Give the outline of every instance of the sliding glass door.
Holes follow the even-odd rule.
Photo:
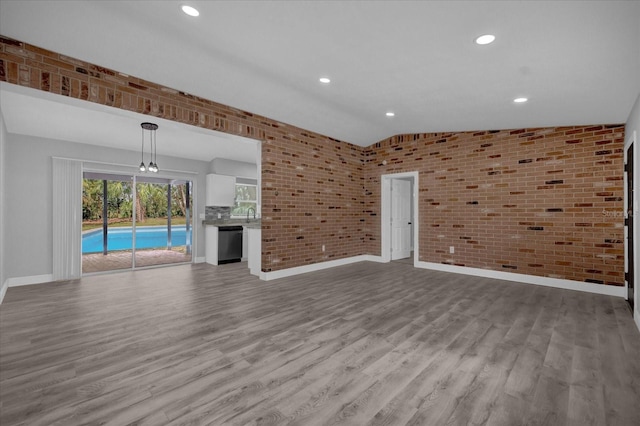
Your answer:
[[[85,172],[83,182],[83,192],[82,257],[82,274],[88,273],[126,269],[130,269],[133,261],[132,246],[133,238],[132,234],[133,224],[132,208],[133,204],[133,185],[131,176],[127,176]]]
[[[85,172],[83,182],[83,206],[82,273],[99,272],[176,263],[191,262],[192,221],[191,196],[192,183],[189,181],[143,176],[120,175],[101,173]]]
[[[192,257],[191,250],[192,220],[191,213],[191,182],[174,180],[170,181],[162,180],[150,177],[138,177],[136,185],[135,255],[134,261],[136,268],[163,264],[191,262]]]

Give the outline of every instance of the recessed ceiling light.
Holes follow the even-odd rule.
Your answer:
[[[394,117],[395,115],[395,113],[390,111],[388,112],[386,112],[386,116],[389,117]]]
[[[182,5],[181,8],[182,11],[186,14],[193,17],[197,17],[200,14],[198,10],[191,6],[186,5]]]
[[[528,98],[524,97],[518,97],[513,100],[514,103],[524,103],[528,101]]]
[[[475,39],[476,44],[480,45],[484,45],[492,43],[495,39],[496,37],[493,35],[489,34],[485,34],[485,35],[480,36]]]
[[[332,81],[328,78],[326,77],[322,77],[318,79],[320,80],[319,81],[324,84],[327,84],[331,82]]]

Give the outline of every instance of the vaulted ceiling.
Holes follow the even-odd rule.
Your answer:
[[[180,90],[362,146],[366,146],[398,133],[453,131],[625,122],[640,89],[640,1],[135,1],[0,1],[0,34]],[[477,36],[488,33],[496,35],[495,43],[483,46],[473,43]],[[187,3],[200,10],[200,17],[188,17],[179,7]],[[528,97],[528,103],[513,103],[515,97]],[[328,85],[318,82],[324,75],[332,80]]]

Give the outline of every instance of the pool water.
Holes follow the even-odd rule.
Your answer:
[[[167,248],[167,226],[155,226],[153,227],[136,227],[136,249],[161,248]],[[116,228],[109,228],[107,234],[107,246],[109,251],[118,250],[132,250],[132,227],[118,227]],[[82,253],[101,253],[103,250],[103,238],[102,229],[99,229],[83,234],[82,241]],[[186,245],[186,227],[182,225],[171,227],[172,245],[173,247]]]

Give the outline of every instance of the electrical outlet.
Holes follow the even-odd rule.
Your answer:
[[[325,252],[325,245],[322,245],[322,252]]]
[[[455,249],[454,246],[450,246],[450,250],[449,248],[450,254],[454,254],[455,253]]]

